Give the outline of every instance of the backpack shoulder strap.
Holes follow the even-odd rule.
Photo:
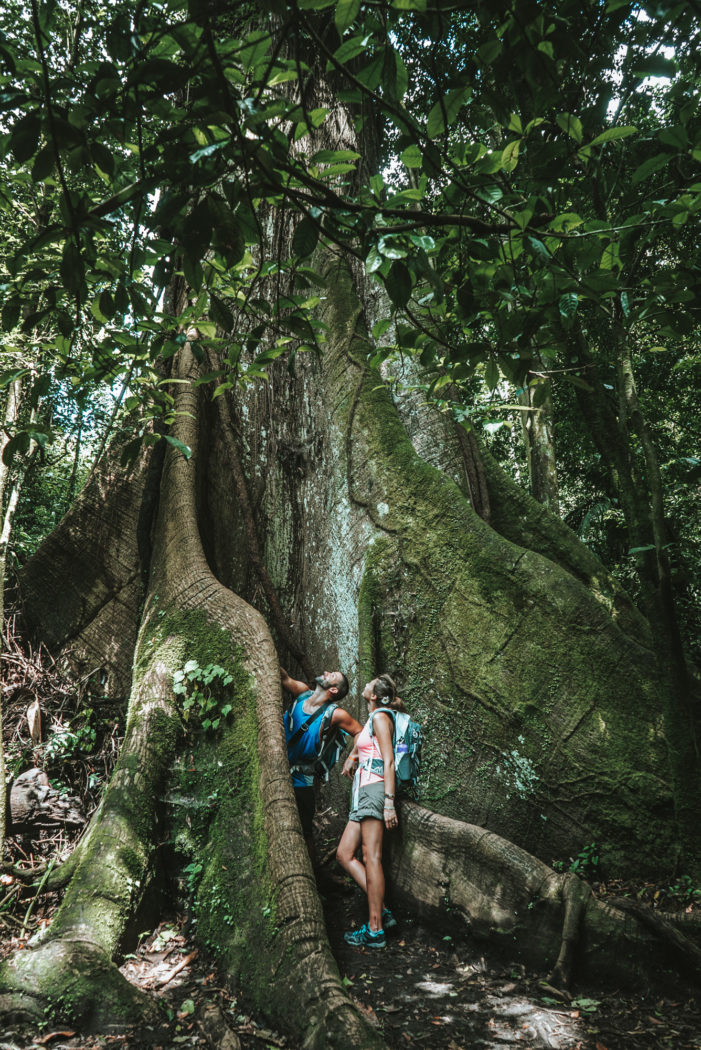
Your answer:
[[[325,714],[326,708],[321,707],[310,714],[303,724],[301,725],[287,742],[288,751],[292,749],[315,721]]]
[[[336,703],[330,703],[325,708],[323,714],[322,723],[320,728],[320,732],[322,736],[331,729],[331,722],[333,714],[339,705]]]
[[[383,707],[381,707],[372,712],[369,719],[369,732],[372,737],[374,734],[374,716],[379,713],[386,713],[391,717],[392,723],[392,729],[393,737],[396,724],[395,713],[392,709]]]

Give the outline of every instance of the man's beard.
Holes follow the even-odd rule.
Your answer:
[[[317,676],[314,680],[317,685],[326,690],[333,686],[333,682],[329,678],[322,676]]]

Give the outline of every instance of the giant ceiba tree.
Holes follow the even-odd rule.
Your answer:
[[[304,669],[341,666],[356,686],[379,670],[391,670],[426,734],[422,806],[407,803],[391,861],[397,893],[428,911],[451,906],[479,933],[509,932],[517,949],[566,982],[583,932],[582,967],[631,978],[645,971],[652,934],[602,905],[572,876],[559,876],[542,862],[597,841],[612,870],[661,874],[679,864],[699,870],[694,720],[684,673],[672,674],[648,620],[560,520],[515,485],[467,430],[410,388],[451,328],[440,269],[479,239],[478,258],[505,237],[512,252],[529,237],[554,255],[552,237],[570,234],[545,208],[518,215],[482,190],[514,170],[518,149],[485,150],[457,172],[448,131],[470,96],[464,81],[442,94],[423,125],[409,111],[401,35],[475,37],[492,22],[474,5],[459,19],[409,2],[394,9],[317,1],[239,10],[200,2],[135,12],[118,9],[100,50],[85,58],[80,48],[96,48],[88,5],[81,8],[65,70],[81,101],[49,74],[51,12],[34,10],[34,59],[15,70],[38,88],[13,101],[28,107],[11,132],[9,147],[59,199],[43,234],[15,257],[16,296],[9,301],[5,323],[51,324],[61,375],[76,374],[84,312],[104,325],[91,365],[110,379],[128,363],[131,422],[142,435],[114,443],[70,512],[21,573],[18,590],[25,627],[79,667],[100,668],[110,694],[129,696],[127,731],[115,773],[83,839],[50,883],[66,885],[62,906],[42,940],[0,969],[0,1009],[36,1020],[50,1013],[97,1027],[156,1016],[152,1002],[123,979],[115,964],[156,873],[164,820],[181,854],[202,865],[195,897],[198,935],[219,957],[248,999],[305,1045],[383,1045],[343,990],[329,947],[292,796],[282,733],[279,661]],[[522,32],[532,102],[550,50],[578,48],[571,23],[538,7],[527,16],[504,7],[500,36],[481,43],[482,80],[488,80],[492,39],[515,48]],[[220,717],[215,732],[184,735],[182,688],[187,668],[221,669]],[[409,171],[422,162],[435,183],[387,194],[381,122],[390,120]],[[407,356],[399,386],[377,342],[397,312],[420,333],[424,361]],[[620,9],[596,22],[609,47],[616,46],[630,13]],[[530,35],[547,32],[547,45],[534,65]],[[86,164],[110,190],[99,200]],[[452,231],[439,253],[435,241],[442,226]],[[49,251],[43,272],[34,251]]]

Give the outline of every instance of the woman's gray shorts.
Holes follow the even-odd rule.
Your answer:
[[[384,819],[384,801],[385,783],[381,781],[359,787],[357,807],[350,812],[349,821],[360,822],[365,818]]]

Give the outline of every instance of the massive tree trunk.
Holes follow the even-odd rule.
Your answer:
[[[435,865],[478,856],[475,834],[451,818],[468,819],[520,844],[502,847],[547,917],[541,938],[529,937],[533,955],[564,981],[572,964],[573,928],[599,914],[589,900],[545,879],[546,866],[521,850],[564,856],[596,838],[610,869],[666,873],[682,840],[675,822],[660,700],[665,694],[648,628],[603,570],[558,520],[510,485],[486,456],[483,465],[494,526],[481,519],[454,481],[418,456],[380,375],[367,365],[367,335],[354,277],[344,258],[325,251],[316,262],[327,284],[323,315],[331,336],[321,359],[308,358],[294,377],[279,367],[269,382],[232,402],[233,429],[269,571],[300,647],[316,665],[340,665],[356,687],[373,671],[390,669],[426,732],[425,800],[441,817],[405,815],[397,883],[417,906],[431,906],[444,879]],[[113,780],[67,872],[72,876],[60,911],[42,942],[11,958],[0,971],[0,1009],[36,1020],[47,1013],[100,1028],[155,1014],[151,1002],[128,986],[115,967],[155,867],[154,845],[162,798],[180,850],[202,866],[195,902],[199,937],[213,947],[249,1002],[305,1044],[381,1045],[344,992],[331,956],[292,797],[283,741],[277,655],[263,617],[246,599],[267,605],[246,558],[246,526],[234,491],[220,414],[193,383],[197,373],[187,345],[179,362],[177,438],[194,450],[190,461],[168,448],[150,545],[154,466],[140,461],[129,475],[106,469],[28,567],[22,580],[28,621],[83,655],[101,659],[114,689],[121,680],[130,640],[120,615],[141,583],[139,551],[148,555],[148,579],[134,652],[127,735]],[[184,738],[172,677],[189,660],[223,666],[231,676],[232,720],[214,737]],[[620,949],[618,919],[594,942],[613,966]],[[434,874],[418,858],[429,825]],[[474,925],[470,904],[454,889],[458,910]],[[490,895],[495,861],[483,878],[482,898]],[[461,443],[447,432],[446,449],[461,453]],[[521,913],[518,894],[503,907]]]
[[[321,364],[309,359],[293,378],[281,367],[266,386],[239,405],[235,416],[247,420],[253,444],[243,452],[270,571],[302,645],[318,666],[337,662],[358,681],[382,668],[396,674],[408,705],[425,725],[428,742],[423,782],[424,801],[439,811],[483,824],[547,858],[567,856],[596,839],[610,868],[655,871],[663,855],[676,861],[679,841],[673,815],[672,783],[666,739],[674,713],[648,625],[598,562],[560,521],[508,483],[497,467],[485,459],[492,527],[481,519],[454,483],[416,454],[380,374],[367,366],[368,340],[353,276],[344,260],[328,254],[316,262],[328,283],[322,316],[331,334]],[[227,521],[212,507],[212,563],[229,566],[228,584],[246,594],[247,581],[227,557],[232,541]],[[686,846],[693,850],[696,833],[691,823],[685,830]],[[226,481],[217,473],[211,488],[220,493]],[[678,782],[680,798],[694,786]]]

